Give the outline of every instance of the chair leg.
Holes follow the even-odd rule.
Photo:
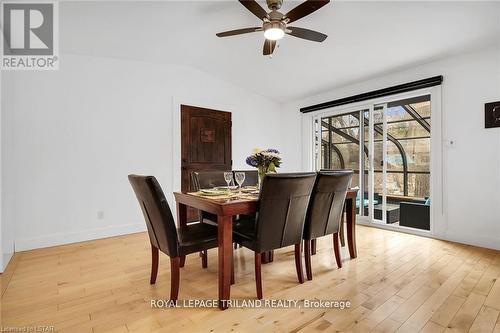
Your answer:
[[[302,243],[298,243],[300,244],[295,244],[295,258],[296,268],[298,279],[300,284],[304,283],[304,279],[302,265],[301,251],[301,247]]]
[[[314,255],[316,254],[317,243],[317,239],[312,239],[311,242],[311,254]]]
[[[267,250],[266,252],[262,252],[261,255],[261,262],[262,264],[266,264],[269,263],[269,253]]]
[[[178,257],[180,258],[180,267],[183,268],[185,264],[186,256],[182,256]]]
[[[308,280],[312,280],[312,276],[311,259],[311,240],[304,240],[305,248],[305,257],[306,275]]]
[[[207,268],[208,266],[208,261],[207,250],[204,250],[201,252],[202,256],[202,268]]]
[[[238,247],[238,244],[237,243],[233,243],[234,250],[235,249],[239,248]]]
[[[181,257],[173,257],[175,258],[170,258],[171,272],[171,281],[170,300],[173,301],[177,301],[178,297],[179,290],[180,274],[180,269]]]
[[[342,247],[346,246],[345,245],[344,228],[345,219],[344,221],[345,211],[345,205],[341,216],[341,218],[339,231],[340,237],[340,242]]]
[[[341,259],[339,243],[339,235],[338,233],[334,233],[333,236],[333,247],[336,260],[336,261],[338,268],[340,268],[342,267],[342,263]]]
[[[255,276],[256,284],[257,298],[262,300],[263,296],[262,287],[261,268],[261,253],[259,253],[255,252]]]
[[[157,279],[159,262],[159,250],[155,246],[151,244],[152,264],[151,269],[150,284],[155,284]]]

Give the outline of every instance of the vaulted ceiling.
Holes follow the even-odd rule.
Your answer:
[[[258,19],[236,1],[224,1],[132,2],[128,1],[92,2],[61,2],[60,17],[61,52],[130,59],[160,63],[172,63],[191,66],[280,102],[303,97],[364,79],[500,42],[500,2],[434,2],[430,1],[412,2],[405,1],[333,2],[293,25],[324,32],[329,36],[324,43],[311,42],[288,36],[282,39],[272,58],[262,56],[263,34],[259,33],[217,39],[215,32],[260,25]],[[301,2],[284,0],[283,13]]]

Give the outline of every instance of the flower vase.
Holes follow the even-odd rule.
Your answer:
[[[262,187],[263,180],[266,174],[266,168],[262,167],[258,167],[258,185],[260,191]]]

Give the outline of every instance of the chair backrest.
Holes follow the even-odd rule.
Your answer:
[[[304,230],[304,239],[308,240],[330,234],[339,232],[340,222],[343,210],[347,190],[354,172],[350,170],[343,170],[341,171],[320,171],[318,173],[309,204]]]
[[[163,252],[172,257],[178,257],[178,238],[176,226],[169,206],[161,187],[154,176],[128,175],[129,182],[130,182],[141,207],[146,223],[151,244],[158,248]]]
[[[308,203],[310,198],[316,175],[315,173],[295,173],[293,174],[276,174],[266,175],[264,178],[260,195],[260,205],[257,219],[256,234],[256,245],[258,253],[271,250],[300,243],[301,241]]]
[[[202,189],[206,189],[221,186],[228,186],[224,178],[224,171],[198,171],[192,173],[192,179],[195,191]],[[232,185],[234,184],[233,179],[230,184]]]
[[[236,171],[233,171],[234,178],[237,171],[238,172],[244,172],[245,174],[245,180],[243,184],[243,186],[254,186],[258,185],[258,171],[256,170],[234,170]],[[235,177],[234,179],[234,183],[236,184],[236,179]]]

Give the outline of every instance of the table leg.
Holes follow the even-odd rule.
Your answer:
[[[227,302],[230,298],[231,274],[232,250],[232,216],[218,216],[217,222],[218,224],[218,246],[219,284],[219,308],[222,310],[229,308]]]
[[[185,227],[187,224],[187,206],[181,203],[177,203],[177,215],[178,217],[177,222],[179,227]]]
[[[351,258],[357,258],[355,228],[356,222],[356,209],[355,200],[351,198],[347,199],[346,198],[347,228],[347,233],[349,253]]]

